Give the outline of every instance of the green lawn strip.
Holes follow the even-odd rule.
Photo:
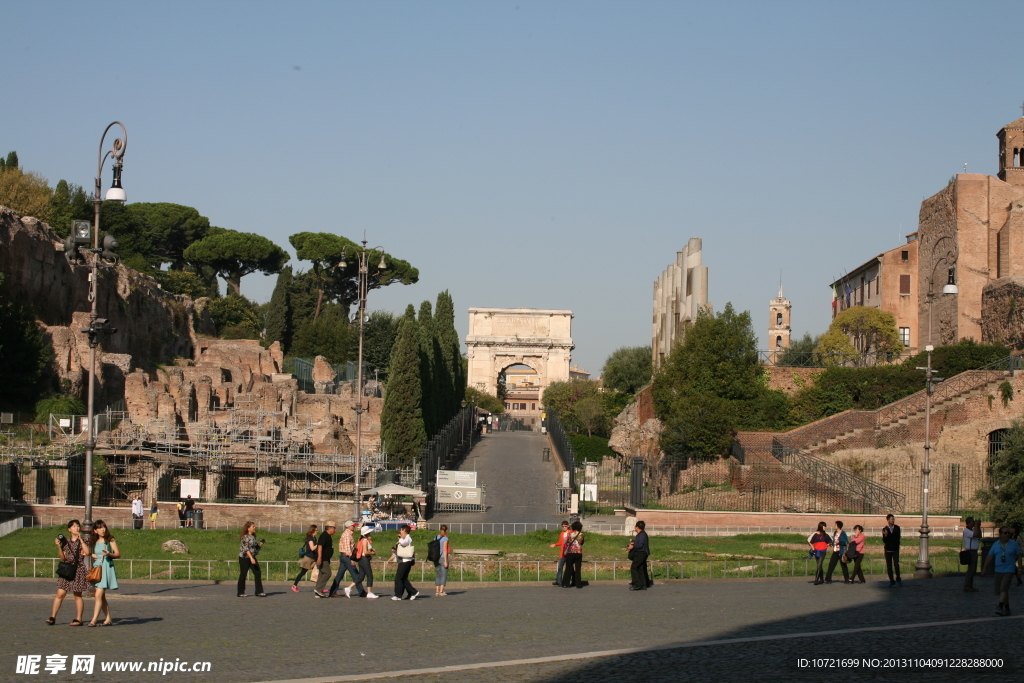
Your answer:
[[[236,560],[238,551],[238,532],[225,530],[166,529],[162,530],[114,530],[123,558],[154,560]],[[806,544],[806,537],[799,534],[746,534],[737,536],[712,538],[651,536],[652,554],[650,560],[677,562],[681,561],[759,558],[782,560],[797,560],[808,556],[804,549],[765,547],[761,544]],[[502,551],[502,560],[553,561],[557,559],[557,549],[549,546],[558,538],[555,530],[541,530],[522,535],[450,534],[451,544],[456,553],[461,549],[484,549]],[[65,530],[58,527],[19,530],[0,539],[0,557],[57,557],[53,539]],[[305,535],[298,533],[257,532],[257,537],[267,541],[260,554],[260,560],[298,562],[298,551]],[[587,533],[583,556],[589,561],[626,560],[627,537]],[[390,531],[373,535],[379,558],[386,559],[390,554],[389,549],[396,541],[398,532]],[[420,560],[425,561],[428,541],[436,535],[436,531],[417,531],[412,534]],[[189,547],[189,555],[175,554],[162,550],[162,542],[171,539],[181,540]],[[940,548],[960,548],[959,539],[932,539],[931,544],[941,554]],[[881,556],[881,538],[868,538],[869,554]],[[916,536],[908,536],[904,541],[904,558],[917,549]]]

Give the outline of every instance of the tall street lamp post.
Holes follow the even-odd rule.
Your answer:
[[[381,254],[376,270],[381,271],[387,267],[383,248],[378,246],[370,250],[367,249],[367,239],[362,240],[362,248],[355,253],[358,264],[358,295],[357,311],[359,326],[357,369],[357,388],[356,392],[357,404],[353,409],[356,414],[356,439],[353,501],[354,515],[353,519],[361,519],[361,493],[360,489],[361,467],[361,415],[366,409],[363,405],[363,349],[365,316],[369,274],[368,263],[370,252],[379,250]],[[343,250],[338,267],[343,269],[347,266],[345,259],[347,250]]]
[[[955,278],[955,266],[958,255],[957,242],[950,236],[945,236],[937,240],[932,249],[933,258],[941,251],[939,247],[948,240],[945,248],[945,254],[934,260],[932,269],[929,274],[927,299],[928,313],[928,343],[925,348],[927,355],[926,367],[917,369],[926,371],[925,453],[922,468],[922,518],[920,530],[919,556],[915,568],[915,578],[932,578],[929,552],[928,503],[931,447],[930,434],[931,399],[935,383],[942,381],[941,377],[934,377],[931,360],[934,347],[932,343],[932,310],[935,296],[934,289],[935,271],[941,263],[946,266],[947,274],[947,283],[943,286],[942,294],[957,295],[958,291]]]
[[[100,265],[111,266],[117,263],[118,257],[114,250],[118,248],[118,243],[112,235],[105,235],[101,248],[99,239],[101,205],[103,200],[121,202],[126,202],[126,194],[121,184],[122,161],[127,145],[127,133],[123,123],[116,121],[107,126],[100,141],[93,202],[94,214],[91,230],[87,221],[73,221],[71,234],[65,244],[65,256],[71,265],[85,265],[84,257],[79,257],[79,252],[91,252],[88,297],[91,304],[89,326],[80,331],[87,335],[90,353],[87,395],[87,438],[85,444],[84,505],[83,533],[88,539],[92,531],[93,459],[96,445],[95,412],[95,396],[96,350],[103,336],[111,334],[117,330],[108,326],[108,319],[98,317],[97,303],[98,269]],[[109,156],[113,161],[113,181],[105,197],[101,198],[102,185],[101,180],[103,164]],[[110,151],[103,153],[106,134],[115,126],[120,127],[122,136],[114,139]],[[91,244],[91,248],[78,245]]]

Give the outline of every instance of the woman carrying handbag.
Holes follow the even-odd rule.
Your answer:
[[[574,587],[583,588],[581,573],[582,567],[582,550],[585,539],[582,529],[582,523],[577,520],[571,524],[571,531],[565,540],[565,555],[566,563],[562,587],[567,588]]]
[[[93,533],[94,543],[92,555],[95,564],[90,572],[89,582],[94,584],[95,592],[95,600],[94,613],[89,627],[113,625],[106,594],[107,590],[116,590],[118,586],[113,560],[120,557],[118,545],[105,524],[102,520],[97,520],[93,526]],[[102,611],[106,619],[100,624],[96,623]]]
[[[50,618],[45,621],[49,625],[55,625],[57,614],[67,593],[73,593],[77,617],[70,622],[70,626],[81,626],[84,609],[83,592],[90,587],[87,579],[88,571],[84,557],[88,556],[88,550],[80,535],[80,520],[74,519],[67,523],[70,540],[60,535],[53,541],[59,549],[62,561],[58,566],[58,574],[57,591],[53,604]]]

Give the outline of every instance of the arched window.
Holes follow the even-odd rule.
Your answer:
[[[988,450],[990,464],[993,457],[1000,453],[1005,448],[1006,442],[1006,438],[1009,432],[1009,429],[998,429],[989,433],[988,438],[989,449]]]
[[[781,350],[782,346],[782,337],[777,335],[776,340],[776,348]]]
[[[783,316],[781,312],[778,312],[776,316],[776,327],[781,327],[783,323]]]

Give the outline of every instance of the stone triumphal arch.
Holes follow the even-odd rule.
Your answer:
[[[517,308],[469,308],[469,329],[466,341],[468,349],[468,386],[496,396],[499,375],[511,366],[525,365],[536,371],[540,394],[552,382],[569,380],[571,353],[574,347],[571,336],[572,311]]]

